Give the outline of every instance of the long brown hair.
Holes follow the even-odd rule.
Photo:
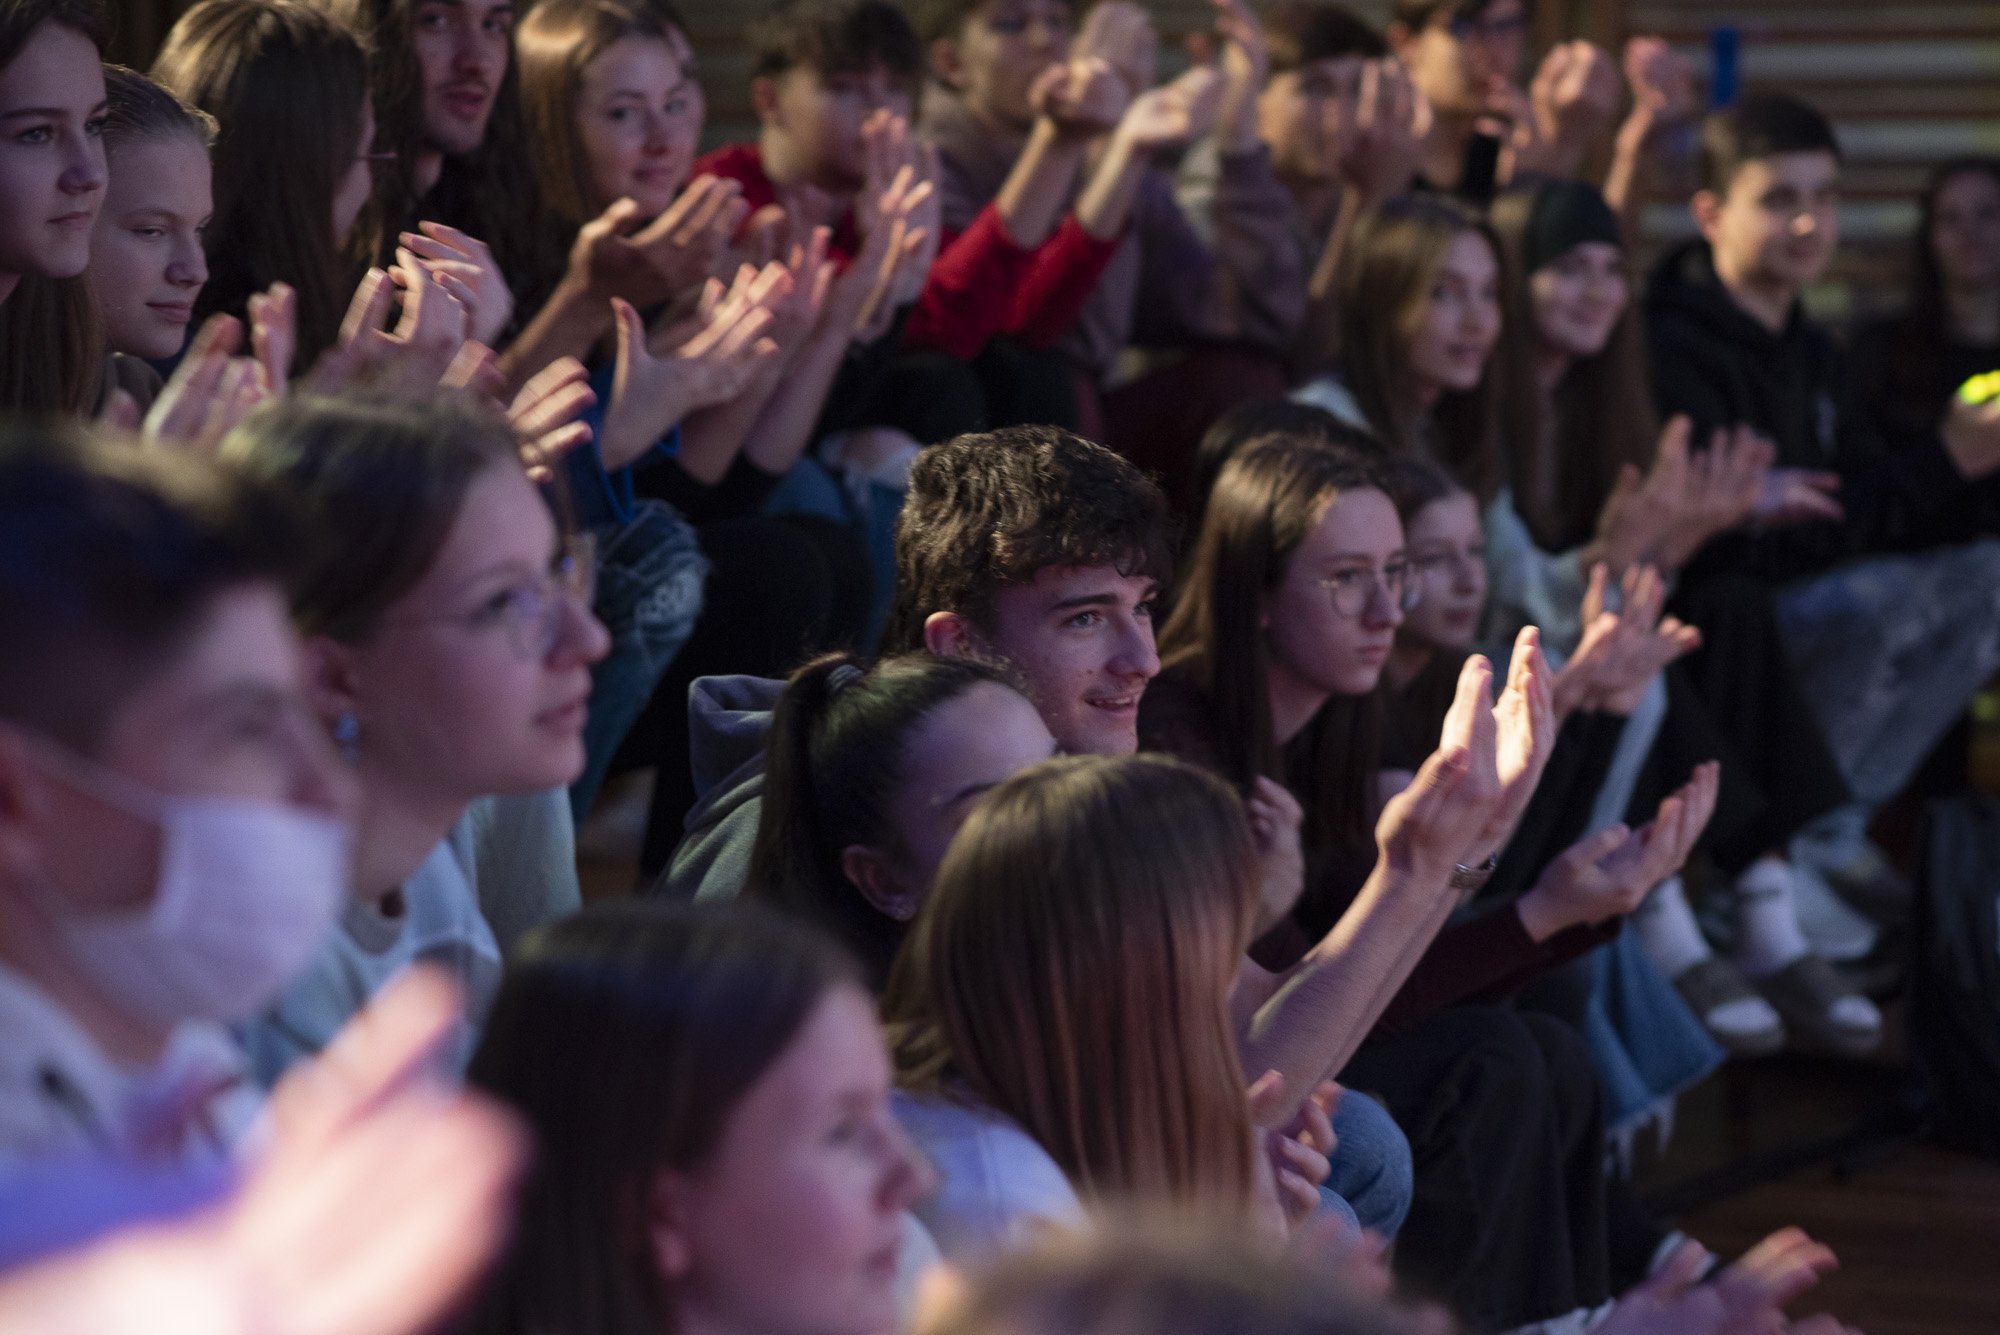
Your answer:
[[[214,214],[205,239],[212,276],[199,299],[197,317],[220,311],[241,316],[251,295],[282,279],[297,291],[298,348],[293,367],[304,368],[334,342],[359,264],[344,251],[334,231],[333,207],[339,184],[358,154],[368,151],[360,138],[369,94],[366,55],[358,37],[326,15],[294,0],[202,0],[174,25],[153,68],[153,78],[221,123],[214,153]],[[358,224],[349,242],[354,257],[371,255],[374,245]]]
[[[104,347],[101,327],[85,275],[57,278],[25,273],[0,305],[0,409],[43,414],[89,414],[102,390]],[[83,35],[102,51],[105,35],[104,12],[91,0],[0,0],[0,69],[11,64],[36,30],[50,22]]]
[[[1022,1124],[1086,1197],[1199,1202],[1240,1211],[1248,1208],[1252,1186],[1251,1129],[1227,1001],[1229,983],[1248,942],[1254,915],[1257,861],[1248,821],[1237,795],[1215,777],[1167,757],[1086,757],[1044,761],[1002,783],[978,805],[950,847],[929,899],[895,968],[884,1004],[903,1085],[943,1093],[956,1085]]]
[[[1502,473],[1497,442],[1497,377],[1490,362],[1478,385],[1468,391],[1446,391],[1425,421],[1412,412],[1408,399],[1408,348],[1434,291],[1450,242],[1470,232],[1485,238],[1504,274],[1505,256],[1491,227],[1476,214],[1449,199],[1428,195],[1407,195],[1387,200],[1358,219],[1338,276],[1339,359],[1345,381],[1373,431],[1391,451],[1428,454],[1484,502],[1499,488]]]
[[[1372,775],[1379,766],[1380,706],[1377,696],[1332,698],[1322,707],[1297,738],[1282,748],[1273,733],[1268,685],[1270,659],[1260,612],[1269,594],[1282,583],[1294,553],[1337,495],[1352,489],[1384,487],[1378,472],[1363,455],[1311,439],[1276,434],[1255,442],[1230,459],[1217,478],[1173,612],[1160,635],[1160,654],[1168,669],[1188,671],[1219,719],[1218,738],[1228,779],[1245,789],[1260,775],[1289,786],[1305,808],[1305,835],[1309,851],[1361,845],[1370,837]]]
[[[1946,184],[1963,175],[1982,175],[2000,186],[2000,157],[1973,156],[1951,159],[1934,170],[1920,198],[1918,226],[1913,239],[1910,304],[1905,314],[1894,323],[1887,368],[1890,385],[1899,397],[1927,415],[1933,415],[1955,387],[1947,378],[1948,355],[1952,339],[1942,272],[1938,263],[1933,238],[1938,200]]]
[[[1538,200],[1551,190],[1591,190],[1578,182],[1549,182],[1537,190],[1508,192],[1494,203],[1491,222],[1503,246],[1502,285],[1503,326],[1510,334],[1496,354],[1501,385],[1501,433],[1513,503],[1538,544],[1547,551],[1564,551],[1589,541],[1622,467],[1628,463],[1643,468],[1652,461],[1657,434],[1635,286],[1628,283],[1628,300],[1603,349],[1593,356],[1572,360],[1549,398],[1544,396],[1527,352],[1537,335],[1524,242]]]

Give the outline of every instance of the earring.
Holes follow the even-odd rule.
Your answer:
[[[360,727],[357,717],[350,711],[343,711],[335,721],[332,731],[332,739],[347,762],[351,764],[357,763],[360,757]]]

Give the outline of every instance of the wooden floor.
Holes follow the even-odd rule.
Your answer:
[[[1827,1311],[1873,1335],[1984,1335],[2000,1331],[2000,1161],[1955,1152],[1907,1135],[1854,1139],[1846,1153],[1672,1216],[1677,1225],[1723,1255],[1734,1255],[1774,1229],[1796,1223],[1833,1248],[1842,1266],[1796,1306],[1796,1314]],[[1781,1058],[1726,1070],[1683,1100],[1673,1143],[1665,1157],[1641,1170],[1640,1186],[1656,1198],[1672,1189],[1808,1142],[1826,1143],[1872,1115],[1895,1106],[1900,1081],[1889,1068]]]

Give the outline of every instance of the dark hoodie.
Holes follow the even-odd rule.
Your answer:
[[[1795,303],[1782,330],[1773,333],[1740,308],[1716,275],[1708,242],[1697,240],[1668,252],[1647,283],[1646,312],[1655,400],[1663,419],[1680,413],[1692,418],[1697,448],[1717,429],[1746,424],[1776,442],[1778,466],[1839,473],[1845,519],[1731,534],[1711,542],[1698,562],[1778,581],[1813,575],[1840,561],[1887,550],[1923,546],[1926,521],[1965,484],[1936,437],[1892,452],[1853,407],[1851,389],[1837,346]]]

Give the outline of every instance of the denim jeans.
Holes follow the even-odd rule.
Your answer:
[[[641,499],[629,520],[595,528],[599,562],[593,610],[610,632],[610,653],[592,668],[592,688],[584,736],[587,763],[570,790],[571,809],[579,825],[587,814],[617,749],[647,703],[666,668],[690,636],[702,606],[708,566],[694,529],[671,507],[657,500]]]
[[[1409,1141],[1387,1110],[1371,1096],[1344,1088],[1332,1119],[1336,1142],[1323,1192],[1331,1192],[1343,1201],[1361,1226],[1393,1240],[1411,1207],[1414,1193],[1412,1156]]]

